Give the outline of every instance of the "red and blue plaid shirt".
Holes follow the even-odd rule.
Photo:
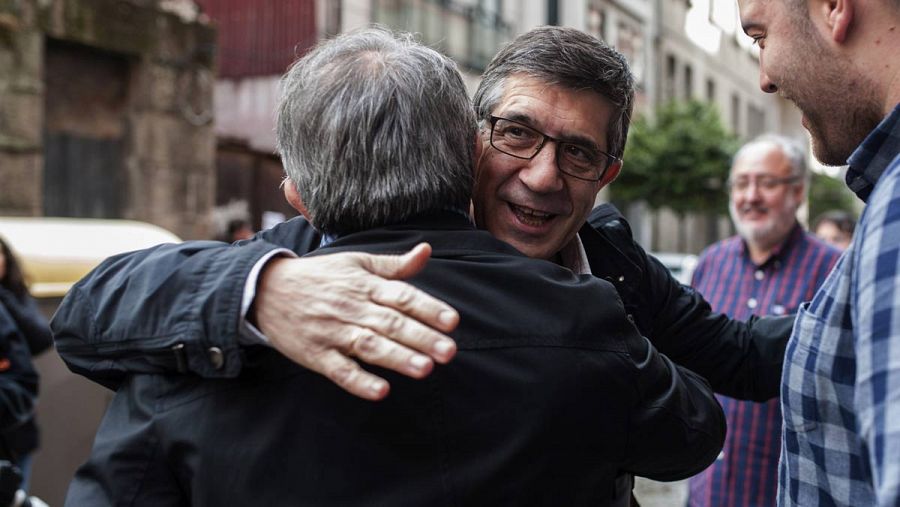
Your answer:
[[[811,299],[834,265],[841,253],[807,233],[797,223],[780,248],[759,267],[751,261],[744,241],[738,237],[733,237],[713,245],[703,252],[691,284],[705,297],[715,311],[724,313],[736,319],[745,320],[752,315],[782,315],[796,312],[800,304]],[[718,460],[705,471],[690,481],[690,506],[773,506],[776,500],[781,434],[780,400],[776,399],[765,403],[746,402],[719,396],[728,423],[728,432],[723,450]]]

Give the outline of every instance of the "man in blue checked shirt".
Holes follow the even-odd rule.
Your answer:
[[[774,135],[764,135],[744,145],[735,156],[729,179],[729,210],[738,235],[714,244],[704,251],[693,274],[692,286],[703,294],[714,310],[744,321],[752,316],[795,314],[801,302],[810,301],[833,267],[841,253],[804,230],[797,220],[796,213],[805,200],[809,177],[803,148],[788,138]],[[716,462],[690,481],[690,503],[692,507],[772,506],[776,502],[782,421],[779,398],[759,403],[720,396],[727,422],[728,432],[723,450]]]
[[[814,154],[824,163],[838,166],[849,162],[846,183],[866,204],[852,243],[811,302],[801,306],[786,353],[782,389],[784,426],[779,481],[779,505],[900,506],[900,103],[900,3],[896,0],[787,0],[781,1],[739,0],[743,29],[760,46],[760,87],[767,93],[780,93],[794,102],[803,113],[803,123],[812,135]]]

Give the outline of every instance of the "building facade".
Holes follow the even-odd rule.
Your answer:
[[[149,221],[188,238],[206,236],[209,226],[207,218],[214,191],[214,144],[212,100],[215,66],[215,30],[195,19],[185,19],[173,0],[6,0],[0,4],[0,215],[57,216],[96,218],[127,218]]]

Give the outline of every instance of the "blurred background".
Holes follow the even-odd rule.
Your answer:
[[[670,255],[666,262],[687,281],[695,254],[708,244],[734,233],[726,209],[729,160],[739,143],[764,132],[778,132],[808,144],[798,111],[789,102],[758,89],[758,51],[740,29],[735,1],[727,0],[0,0],[0,218],[0,231],[23,261],[43,310],[49,316],[69,284],[106,255],[163,241],[205,238],[233,239],[232,230],[260,230],[294,215],[279,190],[283,170],[274,152],[273,113],[280,75],[317,40],[375,22],[412,32],[457,61],[472,92],[485,65],[504,43],[535,26],[550,24],[577,27],[606,41],[627,56],[638,83],[636,117],[627,148],[622,176],[598,198],[616,203],[632,224],[636,238],[649,250]],[[38,418],[44,430],[43,444],[35,460],[32,492],[58,506],[74,469],[86,456],[109,393],[69,374],[52,351],[36,359],[42,375],[42,395]],[[826,209],[856,209],[841,181],[843,169],[815,166],[809,205],[801,210],[801,221]],[[136,236],[135,242],[116,243],[110,238]],[[144,222],[162,229],[165,238],[155,235]],[[66,217],[59,222],[40,217]]]

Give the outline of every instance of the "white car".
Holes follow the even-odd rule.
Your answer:
[[[692,274],[698,262],[698,257],[692,254],[664,252],[658,253],[651,253],[651,255],[659,260],[672,274],[679,282],[686,285],[690,285]]]

